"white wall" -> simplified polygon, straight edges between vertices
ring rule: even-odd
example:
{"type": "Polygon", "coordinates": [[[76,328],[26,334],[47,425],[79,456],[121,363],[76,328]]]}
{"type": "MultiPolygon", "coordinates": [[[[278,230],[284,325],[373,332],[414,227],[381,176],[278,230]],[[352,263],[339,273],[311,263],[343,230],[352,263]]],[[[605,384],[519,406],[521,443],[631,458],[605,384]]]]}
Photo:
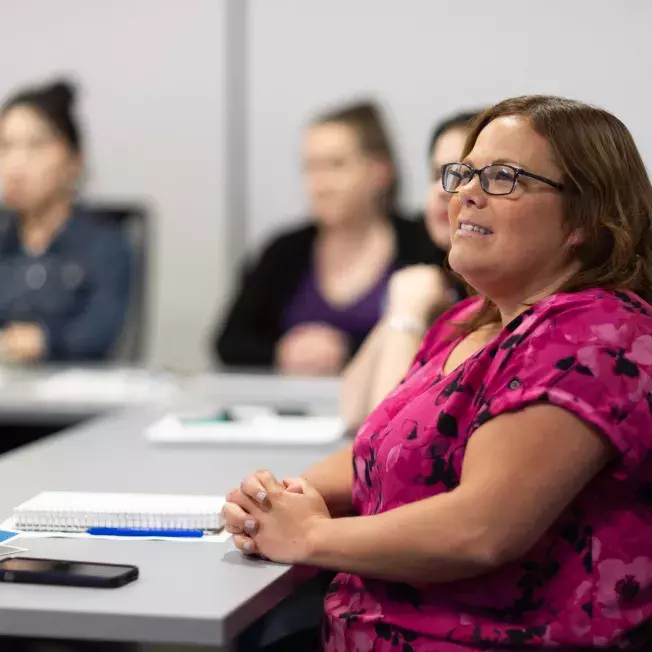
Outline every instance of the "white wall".
{"type": "Polygon", "coordinates": [[[391,109],[391,120],[405,167],[405,196],[410,206],[419,206],[426,188],[425,148],[432,124],[447,113],[526,93],[555,93],[602,105],[622,119],[635,135],[649,167],[652,163],[652,102],[650,32],[652,25],[652,3],[647,0],[548,0],[536,2],[492,2],[483,0],[249,0],[249,107],[247,239],[251,245],[288,219],[301,215],[304,204],[299,159],[301,128],[314,113],[329,105],[366,94],[378,97],[391,109]],[[447,58],[460,63],[446,65],[447,58]]]}
{"type": "Polygon", "coordinates": [[[81,83],[80,109],[88,134],[89,195],[113,199],[145,199],[152,205],[155,236],[150,290],[153,297],[150,340],[151,358],[155,364],[195,370],[206,365],[205,333],[212,323],[228,278],[225,235],[227,228],[223,193],[225,108],[224,41],[226,0],[21,0],[17,2],[2,1],[2,37],[0,41],[0,97],[26,83],[42,81],[57,73],[73,73],[81,83]]]}
{"type": "Polygon", "coordinates": [[[57,73],[73,73],[81,83],[80,109],[88,130],[89,195],[113,199],[146,199],[151,203],[156,234],[150,291],[154,300],[149,337],[152,363],[195,371],[208,365],[206,339],[232,278],[233,265],[245,241],[252,246],[280,225],[304,213],[299,157],[301,129],[316,111],[362,96],[376,96],[387,105],[404,167],[405,197],[410,208],[420,205],[426,186],[425,146],[432,124],[444,114],[526,92],[559,93],[601,104],[623,118],[637,138],[648,164],[652,164],[652,129],[647,129],[652,102],[649,74],[652,55],[647,45],[652,17],[652,4],[646,0],[551,0],[497,5],[483,0],[265,0],[1,0],[0,98],[24,83],[42,81],[57,73]],[[462,62],[458,67],[444,65],[446,53],[462,62]]]}

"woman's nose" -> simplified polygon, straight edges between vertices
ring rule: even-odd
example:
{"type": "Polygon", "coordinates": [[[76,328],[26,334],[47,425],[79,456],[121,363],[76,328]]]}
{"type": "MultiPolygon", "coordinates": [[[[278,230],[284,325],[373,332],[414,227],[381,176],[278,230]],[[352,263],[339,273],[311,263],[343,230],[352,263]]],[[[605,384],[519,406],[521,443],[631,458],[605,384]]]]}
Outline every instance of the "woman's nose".
{"type": "Polygon", "coordinates": [[[462,206],[469,207],[474,207],[478,208],[483,206],[486,202],[487,195],[483,190],[480,182],[479,175],[476,174],[466,185],[459,187],[458,194],[462,206]]]}

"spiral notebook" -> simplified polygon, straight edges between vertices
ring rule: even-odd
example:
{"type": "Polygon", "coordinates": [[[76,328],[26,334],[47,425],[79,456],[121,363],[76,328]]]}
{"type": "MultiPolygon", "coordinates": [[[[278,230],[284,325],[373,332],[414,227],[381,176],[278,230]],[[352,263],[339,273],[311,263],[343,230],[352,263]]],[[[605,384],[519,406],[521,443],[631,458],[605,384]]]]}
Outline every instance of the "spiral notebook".
{"type": "Polygon", "coordinates": [[[90,528],[119,528],[157,530],[202,530],[206,532],[218,532],[222,527],[221,512],[225,498],[216,496],[105,493],[43,492],[14,509],[13,520],[14,528],[20,531],[49,532],[84,532],[90,528]]]}

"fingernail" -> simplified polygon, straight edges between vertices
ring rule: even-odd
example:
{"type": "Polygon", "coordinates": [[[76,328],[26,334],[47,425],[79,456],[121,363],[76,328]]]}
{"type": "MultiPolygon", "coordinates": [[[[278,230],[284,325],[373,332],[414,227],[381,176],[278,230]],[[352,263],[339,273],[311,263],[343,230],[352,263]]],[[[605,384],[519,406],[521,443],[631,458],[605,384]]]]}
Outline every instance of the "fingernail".
{"type": "Polygon", "coordinates": [[[267,494],[265,491],[261,491],[257,493],[256,497],[259,502],[264,502],[267,496],[267,494]]]}
{"type": "Polygon", "coordinates": [[[247,541],[243,544],[244,551],[251,552],[252,547],[251,542],[247,541]]]}
{"type": "Polygon", "coordinates": [[[256,526],[256,522],[250,519],[245,521],[244,526],[245,531],[249,533],[254,531],[252,530],[254,530],[256,526]]]}

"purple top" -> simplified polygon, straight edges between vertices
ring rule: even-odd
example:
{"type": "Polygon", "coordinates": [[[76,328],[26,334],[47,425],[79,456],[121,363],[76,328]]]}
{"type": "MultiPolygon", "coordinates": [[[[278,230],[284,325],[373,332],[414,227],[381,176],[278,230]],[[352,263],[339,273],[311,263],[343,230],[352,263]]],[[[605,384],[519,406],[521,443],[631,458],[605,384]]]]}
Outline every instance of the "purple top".
{"type": "Polygon", "coordinates": [[[596,428],[613,445],[614,459],[575,499],[525,556],[488,574],[461,581],[423,587],[380,581],[345,573],[338,574],[326,598],[325,645],[327,651],[354,650],[361,652],[477,652],[489,650],[632,648],[647,634],[638,627],[652,615],[652,309],[635,294],[594,290],[552,296],[529,308],[453,372],[444,375],[442,366],[460,337],[452,337],[451,322],[460,322],[478,308],[478,297],[459,303],[432,326],[405,380],[370,414],[354,442],[353,504],[358,514],[371,515],[454,490],[459,485],[466,446],[473,433],[491,418],[538,403],[547,403],[569,412],[596,428]]]}
{"type": "Polygon", "coordinates": [[[334,306],[320,293],[314,268],[310,267],[301,280],[297,289],[285,306],[282,316],[282,326],[285,333],[298,325],[308,323],[320,323],[329,325],[347,334],[357,341],[362,340],[373,328],[381,316],[389,279],[394,270],[393,262],[377,283],[355,302],[341,307],[334,306]]]}

